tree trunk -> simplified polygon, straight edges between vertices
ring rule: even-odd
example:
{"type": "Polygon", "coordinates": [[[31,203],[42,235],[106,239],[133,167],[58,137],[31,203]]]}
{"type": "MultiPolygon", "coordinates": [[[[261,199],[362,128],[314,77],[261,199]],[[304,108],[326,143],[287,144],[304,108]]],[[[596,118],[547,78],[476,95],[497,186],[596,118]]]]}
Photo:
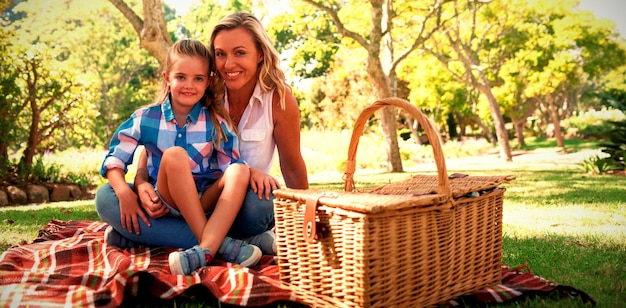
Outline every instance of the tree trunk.
{"type": "Polygon", "coordinates": [[[33,158],[36,153],[37,144],[38,144],[40,113],[40,111],[34,98],[35,92],[35,85],[29,85],[29,98],[28,98],[31,109],[31,120],[28,140],[20,161],[19,166],[19,174],[24,176],[30,174],[32,169],[33,158]]]}
{"type": "MultiPolygon", "coordinates": [[[[389,106],[381,109],[380,117],[383,136],[386,144],[387,162],[387,172],[403,172],[402,162],[398,142],[396,119],[395,107],[389,106]]],[[[391,78],[387,77],[383,71],[382,65],[378,56],[378,52],[370,51],[369,54],[367,68],[368,76],[374,85],[378,90],[378,98],[385,98],[393,96],[391,90],[393,87],[391,86],[394,75],[390,72],[391,78]]]]}
{"type": "Polygon", "coordinates": [[[513,120],[514,125],[516,133],[516,137],[518,142],[518,147],[521,148],[525,146],[525,142],[523,133],[525,121],[525,119],[521,120],[516,120],[518,121],[513,120]]]}
{"type": "Polygon", "coordinates": [[[562,132],[560,126],[560,120],[557,109],[554,103],[553,97],[551,93],[546,94],[546,100],[548,104],[548,112],[550,113],[550,117],[554,127],[554,133],[557,147],[564,148],[564,140],[562,132]]]}
{"type": "Polygon", "coordinates": [[[506,130],[504,120],[500,109],[496,99],[490,89],[486,93],[488,99],[490,111],[493,119],[496,132],[497,139],[499,143],[500,147],[500,157],[508,162],[512,162],[512,154],[509,142],[508,134],[506,130]]]}
{"type": "Polygon", "coordinates": [[[512,162],[512,154],[509,142],[508,134],[506,130],[505,123],[500,109],[497,100],[493,94],[489,85],[489,82],[483,71],[478,72],[482,84],[479,89],[487,98],[489,104],[490,113],[494,122],[497,137],[500,147],[500,157],[508,162],[512,162]]]}
{"type": "Polygon", "coordinates": [[[422,145],[421,139],[418,133],[418,129],[419,123],[416,119],[410,118],[412,119],[409,119],[411,134],[416,144],[421,145],[422,145]]]}
{"type": "Polygon", "coordinates": [[[483,135],[491,144],[496,145],[497,143],[493,136],[492,132],[489,129],[476,114],[474,117],[474,119],[481,128],[483,135]]]}
{"type": "Polygon", "coordinates": [[[8,119],[8,111],[7,109],[11,107],[6,100],[2,99],[2,106],[4,106],[0,112],[0,168],[3,168],[7,166],[9,161],[8,152],[9,132],[10,126],[8,119]]]}
{"type": "Polygon", "coordinates": [[[396,121],[395,111],[394,107],[389,106],[381,109],[381,124],[383,132],[383,136],[386,143],[387,144],[386,151],[388,159],[387,164],[387,172],[403,172],[403,167],[399,150],[396,121]]]}
{"type": "Polygon", "coordinates": [[[456,121],[452,112],[449,112],[448,115],[446,122],[448,129],[448,136],[449,140],[459,139],[457,129],[457,125],[456,121]]]}
{"type": "Polygon", "coordinates": [[[173,43],[166,27],[163,14],[163,8],[160,0],[143,0],[143,20],[122,0],[109,0],[126,18],[131,24],[137,33],[140,39],[140,47],[146,50],[158,61],[162,69],[164,67],[168,49],[173,43]]]}

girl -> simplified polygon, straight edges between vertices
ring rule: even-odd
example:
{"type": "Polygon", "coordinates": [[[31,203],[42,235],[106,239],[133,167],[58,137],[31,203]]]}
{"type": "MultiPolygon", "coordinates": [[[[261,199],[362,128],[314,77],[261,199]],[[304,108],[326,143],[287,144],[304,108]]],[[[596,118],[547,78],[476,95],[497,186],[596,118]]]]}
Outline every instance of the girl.
{"type": "MultiPolygon", "coordinates": [[[[163,84],[161,94],[154,105],[137,110],[131,117],[118,128],[112,138],[109,151],[102,165],[101,174],[105,176],[119,199],[120,216],[122,228],[136,224],[138,216],[144,220],[145,216],[138,203],[138,197],[126,182],[124,175],[137,147],[142,144],[145,148],[148,175],[158,199],[170,216],[183,217],[199,244],[184,251],[172,252],[169,257],[170,270],[175,274],[188,274],[210,262],[215,252],[220,253],[225,260],[247,266],[255,265],[261,257],[260,248],[226,236],[240,208],[247,190],[250,174],[249,168],[239,154],[239,141],[228,114],[218,102],[210,89],[211,84],[209,52],[202,42],[192,40],[180,40],[169,49],[163,76],[163,84]],[[204,213],[210,213],[208,220],[204,213]]],[[[107,236],[116,231],[110,228],[107,236]]]]}

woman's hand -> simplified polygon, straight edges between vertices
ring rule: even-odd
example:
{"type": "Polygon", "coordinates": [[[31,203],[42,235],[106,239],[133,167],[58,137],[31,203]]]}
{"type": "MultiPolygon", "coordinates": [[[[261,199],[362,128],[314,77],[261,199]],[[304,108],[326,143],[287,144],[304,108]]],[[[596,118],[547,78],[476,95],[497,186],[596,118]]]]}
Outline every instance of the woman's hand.
{"type": "Polygon", "coordinates": [[[267,174],[260,170],[255,168],[250,168],[250,185],[253,191],[258,195],[259,199],[263,199],[264,196],[266,200],[270,200],[270,195],[273,190],[281,188],[280,187],[278,180],[271,175],[267,174]]]}

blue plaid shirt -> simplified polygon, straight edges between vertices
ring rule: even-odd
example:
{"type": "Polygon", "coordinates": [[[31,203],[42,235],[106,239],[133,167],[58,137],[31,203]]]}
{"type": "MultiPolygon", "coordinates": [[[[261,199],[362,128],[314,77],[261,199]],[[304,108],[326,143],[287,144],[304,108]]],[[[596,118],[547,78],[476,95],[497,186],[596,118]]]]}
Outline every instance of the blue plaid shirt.
{"type": "Polygon", "coordinates": [[[177,124],[172,108],[170,100],[166,99],[163,104],[137,110],[115,132],[110,142],[109,151],[104,160],[100,172],[105,178],[107,170],[114,168],[121,168],[126,174],[128,165],[132,164],[134,153],[139,145],[144,145],[147,153],[147,163],[151,184],[155,184],[163,153],[167,149],[174,146],[183,147],[189,155],[189,162],[196,185],[199,192],[203,191],[212,183],[219,178],[230,164],[246,162],[240,157],[238,136],[228,128],[224,120],[218,117],[220,124],[227,136],[227,140],[222,140],[219,149],[216,145],[217,135],[208,110],[197,103],[186,118],[186,123],[181,129],[177,124]]]}

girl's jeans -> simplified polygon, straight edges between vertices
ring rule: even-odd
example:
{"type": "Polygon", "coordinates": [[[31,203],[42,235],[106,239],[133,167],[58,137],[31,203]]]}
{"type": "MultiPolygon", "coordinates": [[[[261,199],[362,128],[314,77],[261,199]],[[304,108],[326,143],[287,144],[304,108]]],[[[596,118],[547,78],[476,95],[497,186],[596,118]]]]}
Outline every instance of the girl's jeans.
{"type": "MultiPolygon", "coordinates": [[[[146,226],[142,219],[138,218],[140,226],[140,235],[121,227],[119,200],[111,186],[107,182],[97,190],[95,198],[96,211],[102,220],[110,225],[118,232],[132,241],[149,246],[168,246],[186,249],[198,244],[198,242],[190,228],[182,217],[173,217],[168,214],[155,220],[146,214],[151,223],[151,227],[146,226]]],[[[229,232],[229,236],[235,238],[245,238],[262,233],[274,227],[273,194],[269,200],[261,199],[249,188],[244,202],[229,232]]],[[[130,182],[129,187],[134,188],[130,182]]]]}

